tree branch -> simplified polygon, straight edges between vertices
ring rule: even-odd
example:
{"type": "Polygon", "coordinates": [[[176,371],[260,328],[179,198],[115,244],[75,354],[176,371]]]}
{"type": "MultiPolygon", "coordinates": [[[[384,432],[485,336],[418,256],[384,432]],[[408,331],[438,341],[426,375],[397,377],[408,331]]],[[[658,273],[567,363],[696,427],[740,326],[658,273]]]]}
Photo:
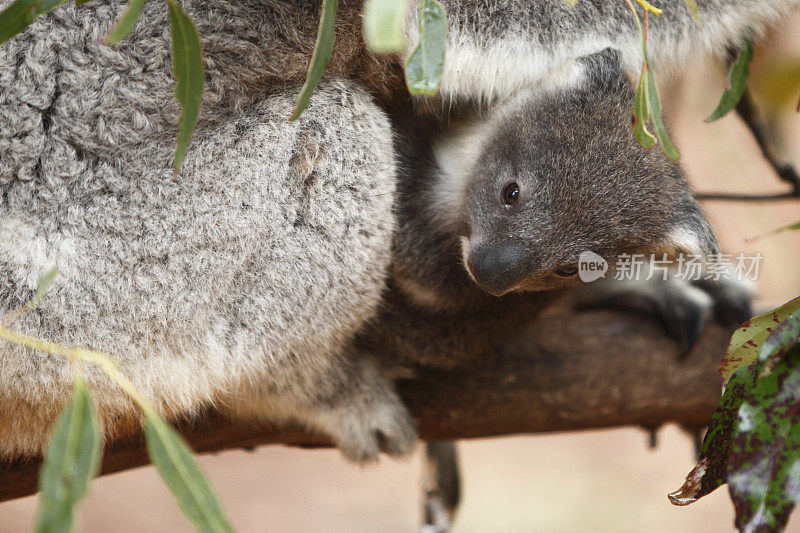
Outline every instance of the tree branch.
{"type": "Polygon", "coordinates": [[[750,91],[746,90],[744,94],[737,104],[735,110],[750,131],[761,150],[763,156],[771,166],[781,180],[786,182],[792,186],[792,192],[795,197],[800,197],[800,176],[792,165],[783,161],[773,143],[765,125],[757,110],[750,91]]]}
{"type": "MultiPolygon", "coordinates": [[[[471,363],[452,370],[431,369],[418,371],[416,377],[399,380],[398,389],[417,420],[420,436],[427,440],[445,440],[515,434],[635,425],[651,428],[673,421],[688,427],[704,427],[719,400],[720,382],[717,368],[731,332],[716,325],[709,327],[690,356],[680,359],[680,346],[666,336],[660,324],[649,318],[602,310],[584,312],[558,310],[548,313],[519,334],[512,336],[503,350],[487,354],[471,363]]],[[[324,438],[293,428],[257,427],[230,421],[213,411],[196,420],[179,424],[179,428],[198,454],[277,443],[318,446],[327,444],[324,438]]],[[[39,459],[0,464],[0,502],[31,494],[36,490],[39,459]]],[[[103,475],[149,464],[141,434],[107,446],[102,469],[103,475]]]]}
{"type": "Polygon", "coordinates": [[[768,194],[702,193],[695,194],[695,198],[702,200],[758,201],[767,201],[787,199],[800,199],[800,176],[794,166],[784,161],[779,155],[766,127],[757,110],[750,91],[746,90],[742,97],[736,105],[735,110],[750,132],[760,149],[764,158],[770,165],[781,180],[791,185],[792,190],[785,193],[768,194]]]}

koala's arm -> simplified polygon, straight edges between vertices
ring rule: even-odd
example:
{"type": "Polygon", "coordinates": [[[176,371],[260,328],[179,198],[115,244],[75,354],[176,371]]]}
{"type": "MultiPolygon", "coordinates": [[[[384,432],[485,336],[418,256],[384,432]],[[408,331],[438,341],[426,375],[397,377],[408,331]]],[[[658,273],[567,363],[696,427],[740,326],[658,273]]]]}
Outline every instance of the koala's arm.
{"type": "MultiPolygon", "coordinates": [[[[440,93],[444,99],[490,101],[510,95],[522,87],[541,82],[563,83],[576,74],[572,60],[611,47],[620,50],[625,70],[637,72],[642,62],[642,51],[633,16],[624,0],[579,0],[572,8],[563,0],[508,0],[497,2],[470,0],[441,0],[449,17],[449,30],[444,73],[440,93]]],[[[697,0],[702,23],[696,23],[683,0],[663,0],[654,3],[664,11],[661,16],[649,18],[648,53],[655,70],[662,75],[686,64],[690,59],[724,51],[727,46],[738,43],[748,34],[748,28],[759,34],[800,5],[799,0],[697,0]]],[[[416,9],[409,23],[409,54],[417,39],[416,9]]]]}

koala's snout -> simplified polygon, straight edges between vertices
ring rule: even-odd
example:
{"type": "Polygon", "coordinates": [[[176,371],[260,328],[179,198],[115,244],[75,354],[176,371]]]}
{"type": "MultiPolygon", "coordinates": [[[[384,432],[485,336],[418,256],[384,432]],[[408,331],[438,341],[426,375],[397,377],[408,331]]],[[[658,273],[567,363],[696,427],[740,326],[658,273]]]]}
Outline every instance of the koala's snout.
{"type": "Polygon", "coordinates": [[[526,251],[521,244],[509,240],[496,243],[474,244],[470,247],[466,260],[467,269],[477,284],[485,291],[496,296],[500,296],[510,291],[526,277],[528,260],[526,251]]]}

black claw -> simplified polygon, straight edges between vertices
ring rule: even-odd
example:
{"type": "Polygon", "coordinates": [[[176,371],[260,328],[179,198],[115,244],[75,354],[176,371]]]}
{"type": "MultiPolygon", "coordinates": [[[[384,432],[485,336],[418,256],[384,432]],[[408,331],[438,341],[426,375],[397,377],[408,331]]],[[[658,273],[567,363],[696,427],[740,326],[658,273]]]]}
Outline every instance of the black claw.
{"type": "Polygon", "coordinates": [[[649,433],[649,439],[648,443],[649,449],[656,449],[658,445],[658,427],[652,427],[647,429],[649,433]]]}
{"type": "Polygon", "coordinates": [[[694,284],[713,298],[714,304],[714,314],[717,322],[727,327],[736,327],[753,317],[750,290],[740,284],[723,280],[714,281],[699,281],[694,284]]]}
{"type": "Polygon", "coordinates": [[[379,449],[384,453],[392,455],[392,452],[396,452],[390,441],[386,436],[384,432],[380,430],[374,430],[374,435],[378,444],[379,449]]]}
{"type": "Polygon", "coordinates": [[[668,305],[663,306],[658,314],[667,331],[678,340],[681,350],[678,358],[685,359],[695,346],[704,331],[706,323],[706,314],[704,308],[685,302],[675,301],[668,305]]]}
{"type": "Polygon", "coordinates": [[[700,338],[702,333],[705,328],[705,323],[701,313],[697,312],[685,322],[685,328],[683,333],[681,358],[686,358],[693,349],[700,338]]]}
{"type": "Polygon", "coordinates": [[[749,296],[745,294],[734,294],[724,298],[720,298],[715,301],[714,311],[717,321],[721,324],[727,326],[735,327],[752,318],[753,314],[752,307],[749,296]]]}

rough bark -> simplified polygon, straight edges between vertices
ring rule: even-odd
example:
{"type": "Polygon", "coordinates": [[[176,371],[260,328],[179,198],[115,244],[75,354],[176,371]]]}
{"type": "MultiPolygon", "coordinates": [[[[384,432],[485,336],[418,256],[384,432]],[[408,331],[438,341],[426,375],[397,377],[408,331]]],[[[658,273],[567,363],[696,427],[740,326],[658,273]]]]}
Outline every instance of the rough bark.
{"type": "MultiPolygon", "coordinates": [[[[514,434],[638,425],[652,428],[667,422],[677,422],[692,428],[706,424],[718,401],[721,383],[717,369],[731,331],[716,325],[708,327],[697,346],[688,356],[681,358],[679,347],[653,319],[610,311],[579,312],[562,310],[543,316],[528,329],[510,338],[503,350],[488,354],[467,367],[448,370],[420,369],[415,377],[399,380],[398,388],[417,421],[420,435],[426,440],[445,440],[514,434]]],[[[324,438],[292,428],[256,427],[232,422],[212,411],[197,420],[180,424],[181,431],[198,454],[277,443],[318,446],[327,444],[324,438]]],[[[0,465],[0,502],[35,493],[39,461],[33,459],[0,465]]],[[[142,437],[138,436],[108,445],[101,473],[107,474],[149,464],[142,437]]]]}

